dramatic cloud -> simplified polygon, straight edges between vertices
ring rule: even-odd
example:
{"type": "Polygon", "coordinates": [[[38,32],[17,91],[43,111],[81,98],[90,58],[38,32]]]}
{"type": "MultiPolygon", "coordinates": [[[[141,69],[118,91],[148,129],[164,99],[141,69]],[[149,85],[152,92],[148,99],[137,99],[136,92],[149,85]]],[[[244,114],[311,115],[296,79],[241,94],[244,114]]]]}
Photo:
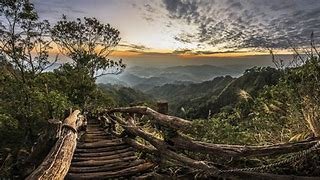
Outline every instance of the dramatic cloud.
{"type": "Polygon", "coordinates": [[[318,0],[262,0],[249,0],[245,1],[241,0],[177,0],[163,0],[164,6],[169,13],[168,17],[173,20],[181,20],[190,25],[196,25],[198,29],[195,36],[186,34],[179,34],[175,39],[183,43],[197,42],[206,44],[219,49],[230,48],[236,49],[249,48],[288,48],[290,43],[302,45],[307,45],[310,40],[310,34],[314,30],[316,42],[320,40],[320,1],[318,0]]]}
{"type": "Polygon", "coordinates": [[[140,52],[146,51],[171,52],[175,54],[186,54],[207,55],[226,52],[228,53],[235,52],[256,51],[265,50],[269,48],[282,49],[288,49],[291,45],[304,46],[309,45],[311,32],[314,32],[314,38],[316,43],[320,44],[320,0],[107,0],[33,0],[41,18],[48,19],[53,23],[60,18],[62,14],[66,14],[69,18],[84,17],[82,16],[95,17],[105,23],[109,23],[116,28],[120,30],[123,44],[119,46],[126,50],[140,52]]]}

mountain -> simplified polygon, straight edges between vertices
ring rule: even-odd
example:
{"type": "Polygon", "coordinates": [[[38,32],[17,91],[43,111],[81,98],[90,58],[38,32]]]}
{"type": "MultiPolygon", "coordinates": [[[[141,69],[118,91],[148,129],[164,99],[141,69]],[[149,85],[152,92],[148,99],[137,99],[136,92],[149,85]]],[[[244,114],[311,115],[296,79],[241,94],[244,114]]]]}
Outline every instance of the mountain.
{"type": "Polygon", "coordinates": [[[210,98],[213,98],[213,96],[218,96],[224,88],[230,84],[234,79],[230,76],[225,76],[223,77],[217,77],[210,81],[206,81],[201,83],[185,84],[164,84],[166,85],[156,87],[146,92],[148,94],[159,100],[164,100],[169,102],[169,108],[171,113],[178,115],[180,115],[182,107],[187,108],[192,106],[196,106],[203,101],[203,97],[210,95],[210,98]]]}
{"type": "Polygon", "coordinates": [[[161,86],[167,84],[178,84],[199,83],[205,81],[209,81],[215,77],[228,75],[233,76],[239,76],[244,71],[245,67],[231,66],[222,67],[207,65],[190,65],[186,66],[176,66],[164,68],[135,66],[127,68],[122,74],[116,76],[112,75],[102,77],[98,79],[99,83],[120,85],[135,88],[145,92],[157,86],[161,86]]]}
{"type": "Polygon", "coordinates": [[[206,81],[201,83],[195,83],[187,85],[166,84],[162,86],[156,87],[146,92],[148,94],[157,99],[169,101],[170,109],[172,114],[184,117],[185,116],[192,118],[207,118],[209,110],[213,113],[219,113],[223,107],[233,107],[239,100],[239,93],[241,89],[247,92],[252,96],[257,95],[265,86],[277,84],[281,74],[278,70],[268,67],[263,68],[253,68],[246,70],[244,74],[237,78],[233,78],[230,76],[217,77],[210,81],[206,81]]]}
{"type": "Polygon", "coordinates": [[[158,86],[146,92],[148,94],[153,95],[159,99],[167,100],[171,100],[184,99],[190,97],[201,97],[206,94],[209,93],[214,92],[219,89],[223,89],[229,83],[234,79],[230,76],[227,76],[223,77],[217,77],[210,81],[207,81],[200,83],[186,84],[188,85],[182,84],[166,84],[162,86],[158,86]]]}
{"type": "MultiPolygon", "coordinates": [[[[241,89],[248,93],[254,98],[265,86],[275,85],[279,80],[281,76],[281,72],[273,68],[267,67],[262,68],[252,68],[247,70],[244,75],[234,80],[228,85],[224,88],[218,96],[214,98],[209,98],[211,95],[206,96],[197,100],[202,103],[195,106],[188,112],[188,116],[191,117],[204,118],[208,116],[209,109],[213,115],[214,114],[220,112],[222,108],[227,107],[234,107],[239,101],[239,94],[241,89]]],[[[186,103],[192,103],[191,101],[186,103]]]]}
{"type": "Polygon", "coordinates": [[[113,99],[112,100],[114,103],[115,101],[117,106],[128,106],[133,105],[150,104],[148,105],[153,104],[154,101],[152,97],[141,92],[141,91],[128,87],[124,87],[119,85],[103,84],[98,84],[99,88],[109,97],[113,99]]]}

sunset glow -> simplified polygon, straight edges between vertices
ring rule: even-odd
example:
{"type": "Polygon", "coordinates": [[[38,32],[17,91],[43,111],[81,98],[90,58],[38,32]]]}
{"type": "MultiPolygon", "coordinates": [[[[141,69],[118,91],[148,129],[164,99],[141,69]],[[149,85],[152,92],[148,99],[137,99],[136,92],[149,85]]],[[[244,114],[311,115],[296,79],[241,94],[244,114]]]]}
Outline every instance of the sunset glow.
{"type": "MultiPolygon", "coordinates": [[[[272,49],[283,54],[290,54],[291,50],[290,43],[295,43],[301,45],[308,45],[311,32],[315,33],[315,39],[319,41],[319,23],[316,23],[320,13],[320,8],[319,3],[312,3],[317,0],[284,0],[280,3],[276,0],[267,1],[261,0],[238,1],[230,0],[217,1],[209,0],[202,1],[196,0],[181,0],[177,1],[165,0],[89,0],[43,0],[41,1],[34,1],[36,8],[39,12],[41,18],[48,19],[53,23],[60,19],[61,15],[65,14],[71,19],[78,17],[95,17],[105,23],[109,23],[116,28],[120,30],[122,40],[112,55],[116,57],[132,57],[169,54],[176,56],[188,58],[207,57],[227,57],[260,55],[264,55],[270,53],[268,49],[272,49]]],[[[56,48],[53,52],[59,52],[56,48]]]]}

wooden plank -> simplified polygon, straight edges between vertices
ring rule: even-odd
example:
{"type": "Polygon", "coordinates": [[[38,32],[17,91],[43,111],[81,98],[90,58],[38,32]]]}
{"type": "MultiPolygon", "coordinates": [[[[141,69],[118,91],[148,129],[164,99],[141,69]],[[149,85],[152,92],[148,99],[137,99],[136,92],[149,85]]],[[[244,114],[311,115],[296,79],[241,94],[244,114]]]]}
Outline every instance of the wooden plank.
{"type": "Polygon", "coordinates": [[[93,180],[102,179],[119,177],[123,177],[128,176],[146,171],[153,167],[154,165],[151,163],[145,163],[143,164],[139,164],[139,165],[127,168],[117,171],[95,172],[97,173],[69,173],[67,177],[67,179],[73,179],[77,180],[86,179],[95,179],[93,180]]]}

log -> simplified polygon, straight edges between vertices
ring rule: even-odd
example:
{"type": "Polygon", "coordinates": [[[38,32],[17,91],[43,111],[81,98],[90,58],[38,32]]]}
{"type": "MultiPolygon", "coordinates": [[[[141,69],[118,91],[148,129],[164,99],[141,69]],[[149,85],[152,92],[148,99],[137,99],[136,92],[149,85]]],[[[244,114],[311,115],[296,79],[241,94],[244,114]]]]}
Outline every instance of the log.
{"type": "Polygon", "coordinates": [[[197,141],[195,141],[188,137],[179,134],[176,136],[171,138],[170,140],[175,148],[192,151],[219,156],[236,157],[254,157],[263,156],[278,155],[291,153],[300,151],[311,147],[316,144],[320,140],[308,140],[299,142],[291,143],[285,143],[266,146],[254,146],[232,145],[218,144],[208,143],[197,141]]]}
{"type": "MultiPolygon", "coordinates": [[[[132,124],[126,122],[120,118],[115,116],[111,116],[114,120],[118,122],[125,130],[130,132],[130,133],[140,137],[147,141],[154,146],[156,150],[155,152],[167,159],[189,167],[191,169],[195,169],[202,170],[209,177],[220,177],[234,179],[265,179],[278,180],[282,179],[286,180],[293,179],[311,180],[320,178],[316,177],[308,177],[285,175],[281,175],[265,173],[235,171],[231,172],[224,172],[219,170],[215,167],[207,164],[201,161],[195,160],[177,153],[171,150],[172,146],[168,146],[165,142],[145,132],[138,127],[132,124]]],[[[198,142],[193,141],[189,138],[178,135],[172,139],[175,147],[179,147],[183,149],[190,150],[197,152],[203,152],[205,153],[209,151],[213,154],[219,155],[240,156],[250,156],[250,152],[254,155],[267,155],[275,154],[288,153],[288,149],[291,152],[297,151],[305,148],[310,147],[315,144],[318,140],[300,142],[298,143],[281,144],[268,146],[249,146],[223,145],[198,142]],[[271,153],[267,153],[270,149],[271,153]]],[[[127,138],[126,140],[125,140],[141,149],[147,150],[148,152],[149,149],[131,139],[129,142],[127,138]]],[[[149,148],[152,149],[151,153],[154,153],[154,148],[149,148]]]]}
{"type": "MultiPolygon", "coordinates": [[[[77,141],[77,129],[78,129],[77,125],[82,124],[77,122],[80,111],[76,110],[68,117],[64,121],[62,126],[61,135],[50,152],[42,163],[38,167],[37,169],[26,178],[27,180],[40,179],[46,180],[49,179],[64,179],[69,169],[74,152],[76,147],[77,141]]],[[[83,121],[83,119],[81,118],[78,120],[83,121]]]]}
{"type": "MultiPolygon", "coordinates": [[[[190,138],[183,136],[177,132],[171,137],[167,140],[173,143],[176,148],[180,149],[193,151],[200,152],[213,155],[222,156],[235,157],[239,156],[246,157],[253,157],[274,155],[278,155],[296,152],[302,150],[309,148],[316,144],[320,140],[319,138],[312,140],[303,141],[294,143],[285,143],[266,146],[257,146],[235,145],[228,145],[208,143],[197,141],[195,141],[190,138]]],[[[174,130],[181,130],[184,132],[188,132],[188,128],[191,126],[191,122],[180,118],[159,113],[147,107],[141,106],[134,107],[116,108],[105,112],[110,113],[118,112],[127,113],[135,113],[147,115],[153,117],[151,122],[155,124],[159,124],[173,129],[174,130]],[[172,121],[171,123],[168,121],[172,121]]]]}
{"type": "Polygon", "coordinates": [[[123,140],[132,147],[142,152],[143,152],[155,155],[159,155],[159,152],[153,147],[146,146],[130,138],[124,138],[123,140]]]}
{"type": "Polygon", "coordinates": [[[169,160],[173,160],[179,163],[192,169],[199,169],[205,171],[209,171],[214,172],[218,171],[216,167],[207,165],[206,163],[202,161],[198,161],[185,156],[177,153],[169,149],[169,147],[164,141],[157,138],[148,133],[145,132],[138,127],[134,125],[129,125],[124,121],[120,118],[115,116],[111,116],[114,120],[118,122],[125,130],[132,134],[140,137],[147,141],[152,145],[159,151],[160,155],[169,160]]]}
{"type": "Polygon", "coordinates": [[[117,112],[128,113],[133,113],[146,115],[152,117],[151,121],[154,123],[156,123],[166,127],[171,128],[175,130],[179,130],[182,131],[187,132],[190,130],[191,126],[192,123],[189,121],[178,117],[162,114],[148,107],[142,106],[135,106],[137,107],[132,107],[116,108],[109,110],[105,110],[107,111],[105,112],[109,114],[117,112]]]}

